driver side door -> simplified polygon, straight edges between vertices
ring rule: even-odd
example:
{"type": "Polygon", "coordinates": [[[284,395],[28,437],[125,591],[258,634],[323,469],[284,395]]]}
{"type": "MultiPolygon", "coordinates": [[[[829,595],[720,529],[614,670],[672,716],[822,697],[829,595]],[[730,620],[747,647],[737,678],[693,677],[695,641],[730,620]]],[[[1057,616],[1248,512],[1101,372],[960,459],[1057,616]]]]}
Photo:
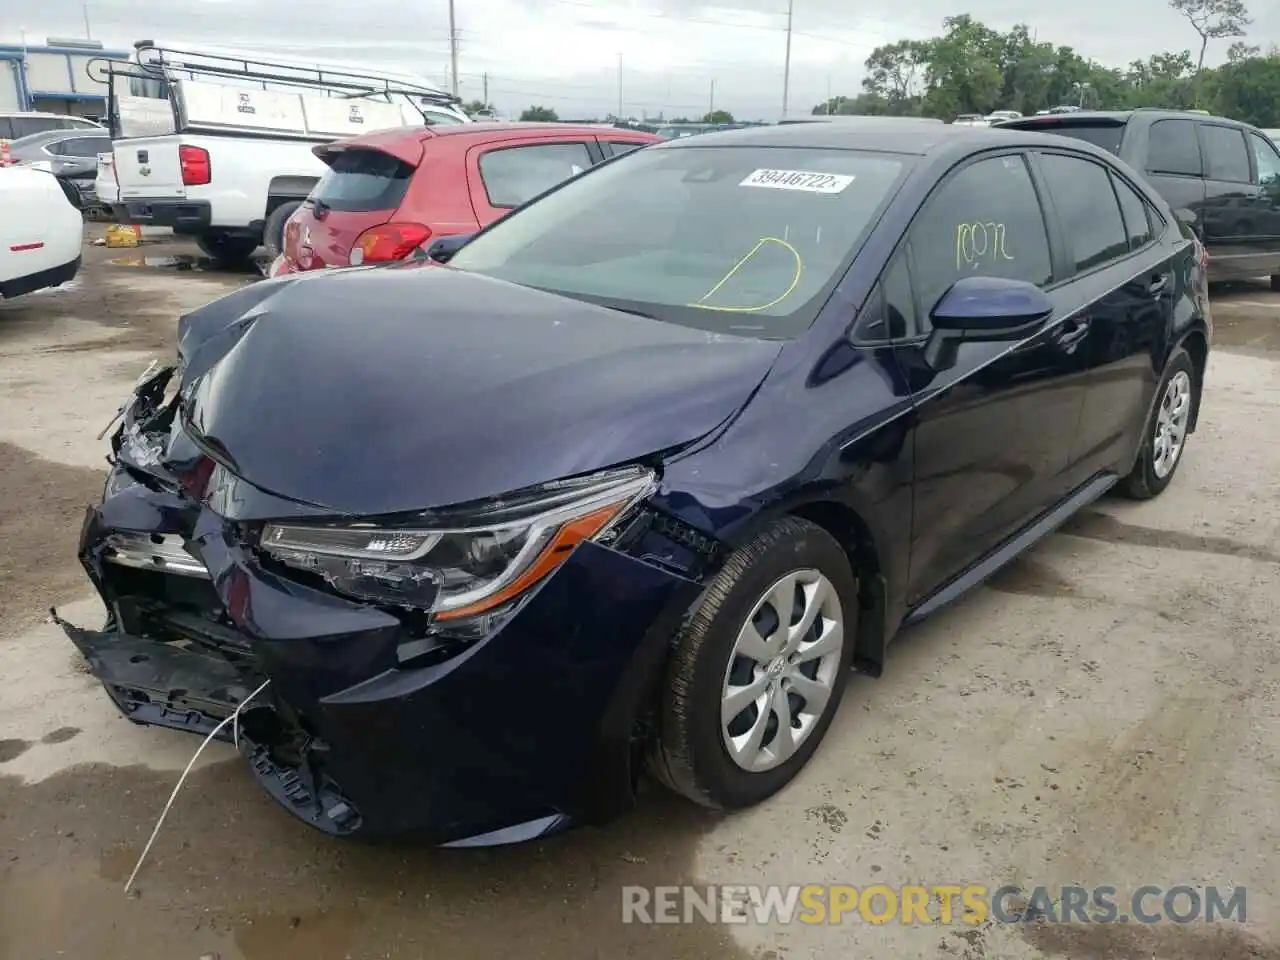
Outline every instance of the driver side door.
{"type": "Polygon", "coordinates": [[[918,213],[884,279],[886,302],[904,316],[905,335],[895,344],[895,355],[910,384],[913,399],[915,484],[908,604],[916,605],[1068,495],[1070,461],[1084,397],[1076,347],[1088,330],[1076,326],[1077,295],[1068,284],[1057,283],[1067,272],[1056,263],[1050,227],[1032,171],[1023,153],[1013,152],[976,157],[949,173],[918,213]],[[1027,281],[1047,291],[1055,309],[1043,325],[1018,342],[961,341],[953,363],[935,370],[925,361],[932,309],[955,281],[966,276],[990,276],[1027,281]]]}

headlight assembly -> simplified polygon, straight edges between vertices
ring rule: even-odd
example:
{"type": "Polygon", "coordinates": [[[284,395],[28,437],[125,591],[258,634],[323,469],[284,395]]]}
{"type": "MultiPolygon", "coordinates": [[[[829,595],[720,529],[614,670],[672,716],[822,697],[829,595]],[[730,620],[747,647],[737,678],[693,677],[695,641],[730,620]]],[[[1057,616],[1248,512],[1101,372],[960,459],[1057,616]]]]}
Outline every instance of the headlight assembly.
{"type": "Polygon", "coordinates": [[[338,592],[371,602],[396,604],[428,611],[436,622],[458,621],[488,613],[515,600],[554,571],[580,542],[600,538],[655,488],[655,475],[648,469],[628,468],[545,485],[493,501],[469,512],[466,522],[403,526],[357,522],[341,525],[267,524],[261,535],[260,548],[282,563],[323,576],[338,592]]]}

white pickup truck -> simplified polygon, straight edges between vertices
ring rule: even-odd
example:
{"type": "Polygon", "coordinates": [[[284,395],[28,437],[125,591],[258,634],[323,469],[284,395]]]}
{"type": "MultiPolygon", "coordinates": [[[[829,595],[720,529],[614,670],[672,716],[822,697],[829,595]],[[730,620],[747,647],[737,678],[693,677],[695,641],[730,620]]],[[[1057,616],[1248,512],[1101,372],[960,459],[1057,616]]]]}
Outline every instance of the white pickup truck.
{"type": "Polygon", "coordinates": [[[263,243],[272,258],[279,253],[285,223],[328,169],[313,153],[314,145],[390,127],[471,122],[454,97],[425,83],[390,74],[374,74],[347,67],[308,66],[208,48],[187,51],[144,41],[135,44],[136,60],[126,64],[98,61],[109,80],[109,120],[114,143],[110,162],[101,157],[97,187],[119,223],[170,227],[177,233],[193,236],[206,254],[227,266],[245,262],[263,243]]]}

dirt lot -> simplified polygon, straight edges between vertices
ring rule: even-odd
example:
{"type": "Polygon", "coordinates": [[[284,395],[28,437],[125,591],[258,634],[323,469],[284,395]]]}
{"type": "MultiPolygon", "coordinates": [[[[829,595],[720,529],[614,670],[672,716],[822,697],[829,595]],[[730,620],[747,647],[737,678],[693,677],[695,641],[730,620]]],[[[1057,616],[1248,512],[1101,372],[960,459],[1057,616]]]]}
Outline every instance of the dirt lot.
{"type": "Polygon", "coordinates": [[[263,797],[228,749],[212,749],[185,787],[140,879],[137,898],[121,889],[195,740],[134,726],[117,716],[44,614],[50,604],[84,624],[100,615],[73,554],[81,508],[100,493],[105,442],[93,439],[152,355],[169,355],[176,315],[252,278],[128,262],[191,251],[170,245],[122,252],[87,246],[85,270],[73,286],[0,305],[0,723],[0,960],[167,958],[354,960],[389,957],[717,960],[828,958],[1280,960],[1280,698],[1280,646],[1280,298],[1260,284],[1217,292],[1216,336],[1201,425],[1172,489],[1148,505],[1105,500],[976,593],[899,641],[881,681],[857,676],[818,760],[776,801],[735,818],[713,818],[651,790],[640,810],[619,824],[522,847],[474,852],[344,845],[308,831],[263,797]],[[1247,886],[1246,924],[887,926],[622,925],[620,886],[629,883],[1021,884],[1247,886]]]}

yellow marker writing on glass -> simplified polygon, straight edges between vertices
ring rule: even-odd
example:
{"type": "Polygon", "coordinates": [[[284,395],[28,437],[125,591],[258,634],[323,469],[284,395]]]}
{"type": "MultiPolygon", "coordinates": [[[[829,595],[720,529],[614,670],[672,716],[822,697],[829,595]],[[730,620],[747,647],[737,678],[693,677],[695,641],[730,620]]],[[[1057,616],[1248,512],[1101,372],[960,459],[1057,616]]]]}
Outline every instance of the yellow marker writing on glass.
{"type": "Polygon", "coordinates": [[[751,250],[734,265],[716,285],[696,302],[687,304],[687,307],[726,312],[749,313],[761,312],[779,304],[789,296],[798,286],[803,271],[803,262],[800,253],[789,243],[781,239],[773,237],[764,237],[759,240],[751,250]],[[767,244],[777,244],[791,253],[795,260],[795,272],[790,284],[782,294],[768,303],[754,306],[715,306],[704,303],[715,294],[753,257],[767,244]]]}

